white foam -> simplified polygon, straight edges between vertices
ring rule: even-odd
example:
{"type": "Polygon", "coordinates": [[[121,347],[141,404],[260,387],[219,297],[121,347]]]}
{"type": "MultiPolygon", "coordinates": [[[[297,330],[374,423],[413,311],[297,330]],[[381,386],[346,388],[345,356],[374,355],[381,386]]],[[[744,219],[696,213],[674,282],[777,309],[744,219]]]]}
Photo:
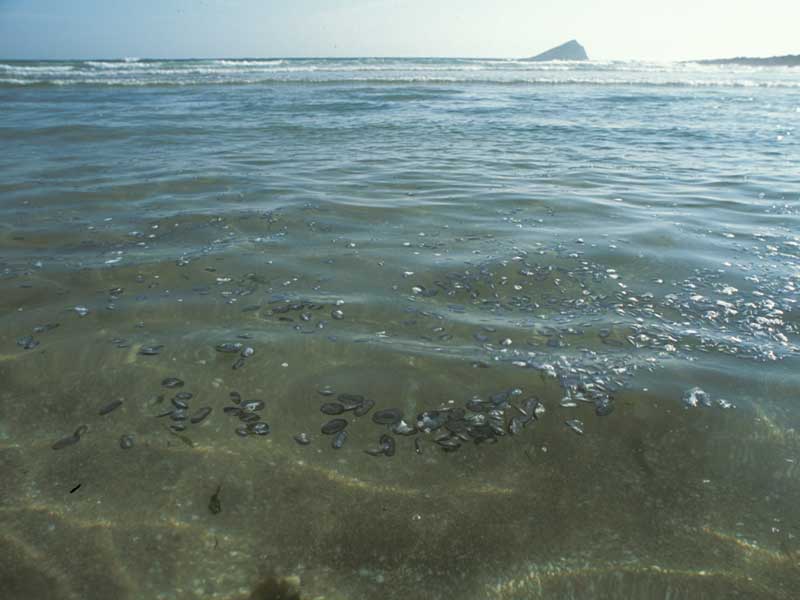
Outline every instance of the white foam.
{"type": "Polygon", "coordinates": [[[247,60],[225,59],[214,60],[214,64],[236,66],[269,66],[282,65],[285,61],[281,59],[269,60],[247,60]]]}
{"type": "Polygon", "coordinates": [[[24,61],[0,63],[0,74],[4,85],[48,84],[55,85],[185,85],[271,83],[295,82],[300,83],[422,83],[524,85],[570,85],[720,88],[800,88],[800,81],[787,68],[740,67],[645,61],[602,61],[580,62],[557,61],[542,63],[512,59],[374,59],[216,59],[185,61],[123,59],[110,61],[77,61],[73,63],[28,63],[24,61]]]}
{"type": "Polygon", "coordinates": [[[62,73],[72,71],[75,67],[72,65],[34,65],[28,66],[24,65],[8,64],[0,63],[0,69],[11,73],[26,74],[43,74],[62,73]]]}

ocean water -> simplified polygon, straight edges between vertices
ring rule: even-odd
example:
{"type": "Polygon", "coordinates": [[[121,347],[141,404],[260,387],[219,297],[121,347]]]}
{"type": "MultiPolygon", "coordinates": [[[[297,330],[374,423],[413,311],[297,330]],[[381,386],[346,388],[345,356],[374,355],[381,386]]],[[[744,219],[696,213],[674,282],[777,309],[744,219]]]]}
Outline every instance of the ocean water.
{"type": "Polygon", "coordinates": [[[467,59],[277,59],[172,61],[128,60],[0,63],[0,598],[13,599],[276,599],[268,587],[280,579],[306,599],[766,598],[800,597],[800,313],[800,70],[631,62],[549,63],[467,59]]]}

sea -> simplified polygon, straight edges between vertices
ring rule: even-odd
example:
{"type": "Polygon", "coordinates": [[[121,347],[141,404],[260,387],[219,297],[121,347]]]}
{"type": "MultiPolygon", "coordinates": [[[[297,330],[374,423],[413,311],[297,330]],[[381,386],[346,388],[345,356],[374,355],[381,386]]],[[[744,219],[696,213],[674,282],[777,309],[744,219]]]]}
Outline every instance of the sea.
{"type": "Polygon", "coordinates": [[[533,62],[504,59],[409,58],[38,61],[0,61],[0,598],[7,600],[303,600],[797,599],[800,588],[800,69],[635,61],[533,62]]]}

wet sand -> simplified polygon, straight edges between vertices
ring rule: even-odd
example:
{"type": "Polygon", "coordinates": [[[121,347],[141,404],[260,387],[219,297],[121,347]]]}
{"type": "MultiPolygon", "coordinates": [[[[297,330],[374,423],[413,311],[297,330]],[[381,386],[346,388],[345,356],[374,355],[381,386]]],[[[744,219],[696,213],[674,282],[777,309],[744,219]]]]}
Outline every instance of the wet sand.
{"type": "Polygon", "coordinates": [[[402,598],[413,588],[426,598],[671,597],[728,597],[793,598],[797,593],[800,546],[791,534],[798,489],[798,435],[753,408],[686,410],[673,396],[632,391],[619,393],[612,417],[596,418],[590,405],[559,408],[560,388],[531,370],[504,365],[480,368],[444,357],[411,357],[367,344],[334,342],[324,337],[296,335],[276,352],[266,337],[248,341],[258,350],[245,367],[232,371],[229,357],[188,335],[156,356],[138,356],[135,345],[120,350],[107,343],[113,332],[95,326],[90,316],[70,315],[37,349],[5,356],[0,364],[2,381],[3,536],[3,588],[14,598],[247,598],[260,579],[271,574],[299,577],[303,598],[402,598]],[[409,415],[440,404],[515,386],[540,397],[548,410],[534,425],[493,445],[470,446],[444,454],[426,434],[421,455],[414,453],[412,439],[397,436],[397,455],[391,458],[365,455],[383,429],[366,417],[351,419],[349,442],[337,452],[318,428],[327,418],[318,411],[323,386],[376,399],[378,408],[396,406],[409,415]],[[168,432],[165,421],[151,416],[164,409],[162,380],[170,375],[184,379],[193,406],[212,405],[212,416],[184,432],[193,445],[168,432]],[[233,433],[237,420],[221,413],[231,390],[265,400],[264,419],[273,426],[270,436],[241,438],[233,433]],[[54,452],[52,443],[84,422],[90,429],[77,444],[54,452]],[[585,422],[585,435],[574,434],[563,422],[576,416],[585,422]],[[124,400],[120,408],[102,417],[96,411],[115,397],[124,400]],[[212,515],[207,504],[219,485],[221,512],[212,515]],[[118,438],[125,432],[135,435],[134,448],[121,450],[118,438]],[[313,444],[301,447],[291,437],[304,430],[313,444]]]}

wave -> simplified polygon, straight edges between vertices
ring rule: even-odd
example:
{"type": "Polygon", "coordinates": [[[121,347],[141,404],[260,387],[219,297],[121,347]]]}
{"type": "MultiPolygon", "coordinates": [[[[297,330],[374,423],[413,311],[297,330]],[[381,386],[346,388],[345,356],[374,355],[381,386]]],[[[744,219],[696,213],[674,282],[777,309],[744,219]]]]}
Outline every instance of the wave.
{"type": "Polygon", "coordinates": [[[603,86],[673,88],[778,88],[800,89],[800,81],[768,81],[736,80],[723,81],[717,80],[687,80],[655,81],[643,79],[616,80],[585,78],[545,78],[511,79],[427,77],[410,77],[376,78],[364,77],[299,79],[295,78],[273,78],[239,78],[167,79],[149,78],[145,79],[127,78],[47,79],[0,78],[0,87],[106,86],[117,87],[173,87],[225,85],[344,85],[353,83],[383,85],[422,84],[438,84],[524,86],[540,85],[545,86],[573,86],[580,85],[603,86]]]}
{"type": "Polygon", "coordinates": [[[409,59],[387,58],[343,59],[210,59],[196,60],[132,59],[113,60],[59,61],[7,61],[0,63],[0,86],[154,86],[308,84],[434,84],[569,85],[722,88],[799,88],[800,82],[792,70],[759,67],[737,67],[644,61],[601,61],[581,62],[555,61],[542,63],[513,59],[409,59]]]}
{"type": "Polygon", "coordinates": [[[154,66],[163,65],[164,61],[150,62],[142,62],[138,60],[132,61],[125,60],[123,61],[84,61],[81,66],[88,66],[94,69],[112,70],[117,69],[125,71],[134,70],[147,70],[154,66]]]}
{"type": "Polygon", "coordinates": [[[210,68],[225,72],[244,69],[253,70],[263,69],[269,71],[278,66],[288,70],[307,71],[359,72],[364,71],[470,71],[493,70],[500,72],[560,71],[577,72],[616,72],[669,73],[680,74],[693,72],[714,74],[727,73],[760,73],[773,71],[782,75],[791,72],[790,68],[740,65],[706,65],[695,63],[655,62],[651,61],[597,61],[583,62],[561,61],[536,62],[519,59],[430,59],[419,60],[399,59],[210,59],[204,60],[130,59],[115,60],[53,61],[44,61],[38,64],[26,64],[34,61],[11,61],[0,64],[0,69],[34,73],[38,71],[95,69],[128,71],[133,70],[149,71],[167,66],[178,71],[190,71],[200,68],[210,68]]]}
{"type": "Polygon", "coordinates": [[[282,59],[259,60],[235,59],[217,59],[212,62],[215,64],[230,66],[268,66],[281,65],[286,62],[282,59]]]}
{"type": "Polygon", "coordinates": [[[8,73],[27,74],[34,75],[38,74],[47,75],[53,73],[63,73],[75,71],[75,66],[71,65],[21,65],[0,63],[0,70],[8,73]]]}

